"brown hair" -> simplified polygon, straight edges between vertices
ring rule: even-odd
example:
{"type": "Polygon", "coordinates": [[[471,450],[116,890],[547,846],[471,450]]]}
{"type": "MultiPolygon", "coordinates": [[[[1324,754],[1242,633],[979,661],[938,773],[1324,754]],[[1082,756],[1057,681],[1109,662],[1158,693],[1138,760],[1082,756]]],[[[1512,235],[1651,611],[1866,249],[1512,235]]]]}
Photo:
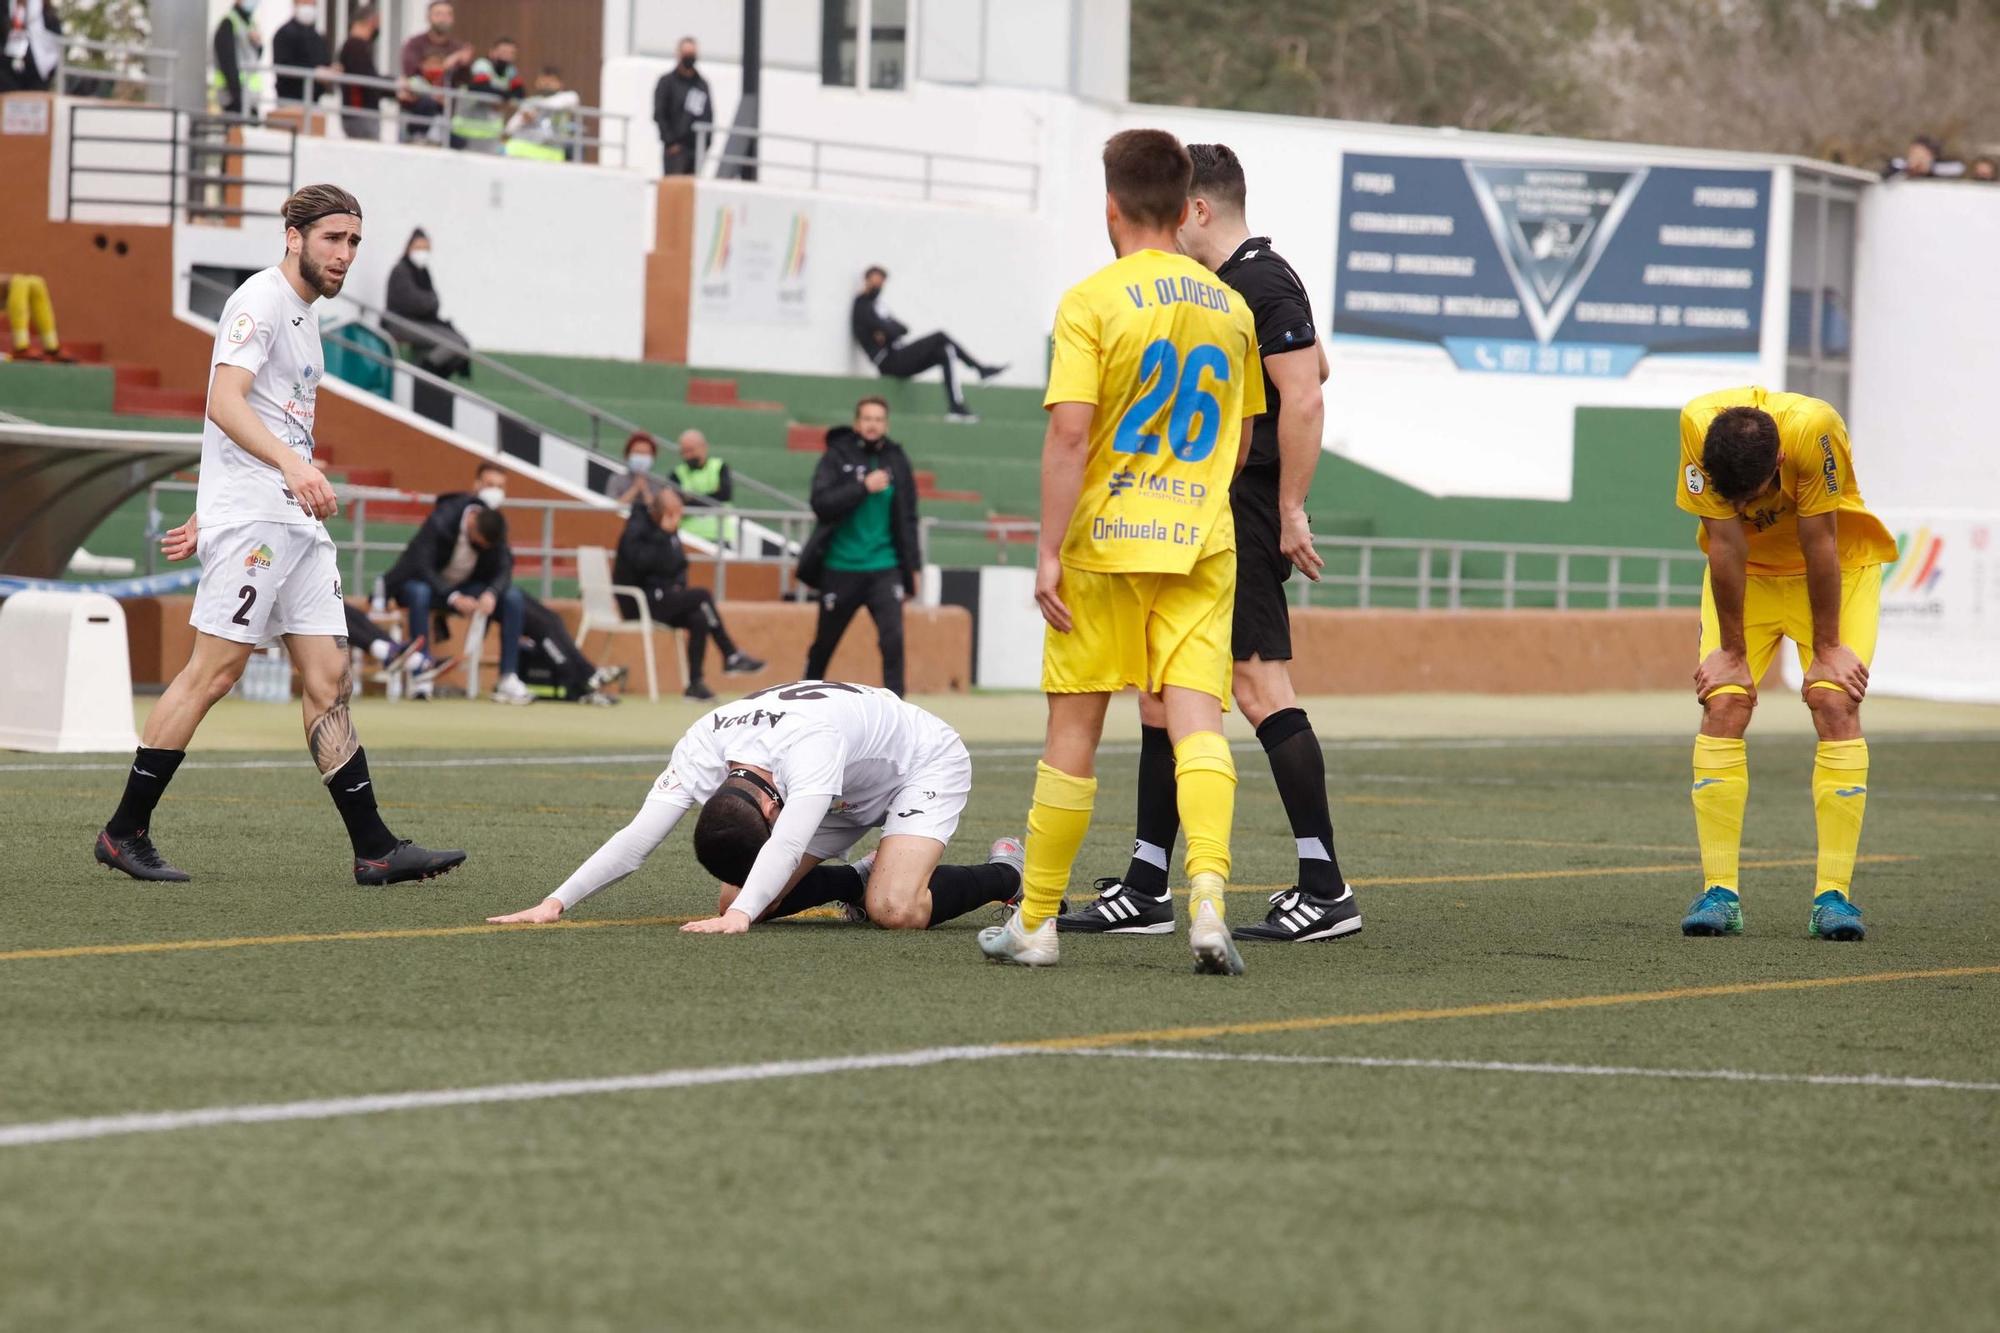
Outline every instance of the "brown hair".
{"type": "Polygon", "coordinates": [[[890,405],[884,397],[877,395],[869,395],[861,398],[857,401],[854,411],[857,418],[862,409],[870,405],[880,406],[886,416],[890,414],[890,405]]]}
{"type": "Polygon", "coordinates": [[[1107,191],[1117,203],[1121,215],[1134,224],[1172,228],[1177,225],[1185,210],[1192,168],[1188,152],[1171,133],[1153,129],[1133,129],[1114,134],[1105,144],[1103,158],[1107,191]]]}
{"type": "Polygon", "coordinates": [[[1187,144],[1192,171],[1188,192],[1190,197],[1199,196],[1240,214],[1245,210],[1247,186],[1240,160],[1226,144],[1187,144]]]}
{"type": "Polygon", "coordinates": [[[339,214],[350,214],[358,218],[362,216],[361,207],[355,197],[345,190],[332,184],[317,184],[301,188],[286,199],[281,210],[286,228],[299,230],[303,234],[307,234],[313,224],[326,217],[339,214]]]}

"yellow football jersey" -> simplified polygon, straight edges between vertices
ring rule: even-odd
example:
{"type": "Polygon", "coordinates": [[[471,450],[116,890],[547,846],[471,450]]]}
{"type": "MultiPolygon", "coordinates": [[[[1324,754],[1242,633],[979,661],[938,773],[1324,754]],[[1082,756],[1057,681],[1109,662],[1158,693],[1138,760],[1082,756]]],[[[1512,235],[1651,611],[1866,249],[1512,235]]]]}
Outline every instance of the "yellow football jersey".
{"type": "Polygon", "coordinates": [[[1124,256],[1068,290],[1059,305],[1046,407],[1065,402],[1095,404],[1084,486],[1062,547],[1064,565],[1087,571],[1186,573],[1203,553],[1235,549],[1227,495],[1238,456],[1242,421],[1265,411],[1265,394],[1252,313],[1242,297],[1191,258],[1150,249],[1124,256]]]}
{"type": "MultiPolygon", "coordinates": [[[[1681,468],[1676,480],[1676,501],[1683,510],[1704,518],[1741,517],[1749,529],[1746,572],[1751,575],[1792,576],[1806,573],[1798,533],[1798,516],[1838,512],[1837,537],[1842,570],[1895,561],[1898,546],[1884,525],[1866,509],[1854,471],[1846,425],[1833,406],[1816,398],[1752,386],[1715,392],[1691,401],[1680,416],[1681,468]],[[1714,493],[1701,463],[1706,433],[1714,418],[1726,409],[1749,406],[1770,414],[1778,426],[1781,455],[1778,491],[1740,510],[1714,493]]],[[[1701,550],[1708,551],[1706,528],[1697,533],[1701,550]]]]}

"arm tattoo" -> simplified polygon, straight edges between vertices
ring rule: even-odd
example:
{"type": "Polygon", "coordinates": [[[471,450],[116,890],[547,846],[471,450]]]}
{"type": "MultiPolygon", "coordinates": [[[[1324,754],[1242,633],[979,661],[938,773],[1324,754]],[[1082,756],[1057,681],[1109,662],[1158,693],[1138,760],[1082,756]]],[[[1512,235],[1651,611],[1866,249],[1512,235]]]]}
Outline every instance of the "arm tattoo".
{"type": "Polygon", "coordinates": [[[343,662],[334,700],[329,708],[308,722],[307,735],[310,752],[322,776],[330,776],[344,766],[359,748],[358,737],[352,722],[349,705],[352,691],[352,668],[343,662]]]}

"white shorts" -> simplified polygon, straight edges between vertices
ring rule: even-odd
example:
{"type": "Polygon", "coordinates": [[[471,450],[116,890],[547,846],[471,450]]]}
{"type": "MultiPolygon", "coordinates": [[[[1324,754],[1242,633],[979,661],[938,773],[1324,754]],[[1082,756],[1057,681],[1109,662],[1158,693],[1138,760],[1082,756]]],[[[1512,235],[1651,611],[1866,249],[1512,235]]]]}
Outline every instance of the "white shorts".
{"type": "Polygon", "coordinates": [[[969,754],[956,732],[940,723],[939,744],[919,764],[906,782],[873,812],[849,811],[829,814],[807,844],[807,855],[823,860],[843,855],[872,828],[880,826],[883,836],[922,836],[948,846],[971,793],[972,769],[969,754]]]}
{"type": "Polygon", "coordinates": [[[203,568],[189,623],[198,631],[231,641],[259,646],[284,635],[346,636],[347,628],[335,546],[322,525],[253,521],[225,526],[200,528],[198,554],[203,568]]]}

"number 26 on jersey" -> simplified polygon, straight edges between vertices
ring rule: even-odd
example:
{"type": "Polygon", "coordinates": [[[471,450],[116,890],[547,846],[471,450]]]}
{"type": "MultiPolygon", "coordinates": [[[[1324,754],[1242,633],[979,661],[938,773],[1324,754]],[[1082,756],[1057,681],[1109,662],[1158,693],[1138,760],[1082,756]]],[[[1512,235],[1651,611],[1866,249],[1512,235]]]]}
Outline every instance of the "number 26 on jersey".
{"type": "Polygon", "coordinates": [[[1220,427],[1221,408],[1216,396],[1201,384],[1205,371],[1217,382],[1228,383],[1231,363],[1223,349],[1210,343],[1189,348],[1184,363],[1173,340],[1160,338],[1146,347],[1140,361],[1140,393],[1119,420],[1113,442],[1114,453],[1158,455],[1162,436],[1144,429],[1171,403],[1166,426],[1166,441],[1174,457],[1185,463],[1199,463],[1214,450],[1220,427]]]}

